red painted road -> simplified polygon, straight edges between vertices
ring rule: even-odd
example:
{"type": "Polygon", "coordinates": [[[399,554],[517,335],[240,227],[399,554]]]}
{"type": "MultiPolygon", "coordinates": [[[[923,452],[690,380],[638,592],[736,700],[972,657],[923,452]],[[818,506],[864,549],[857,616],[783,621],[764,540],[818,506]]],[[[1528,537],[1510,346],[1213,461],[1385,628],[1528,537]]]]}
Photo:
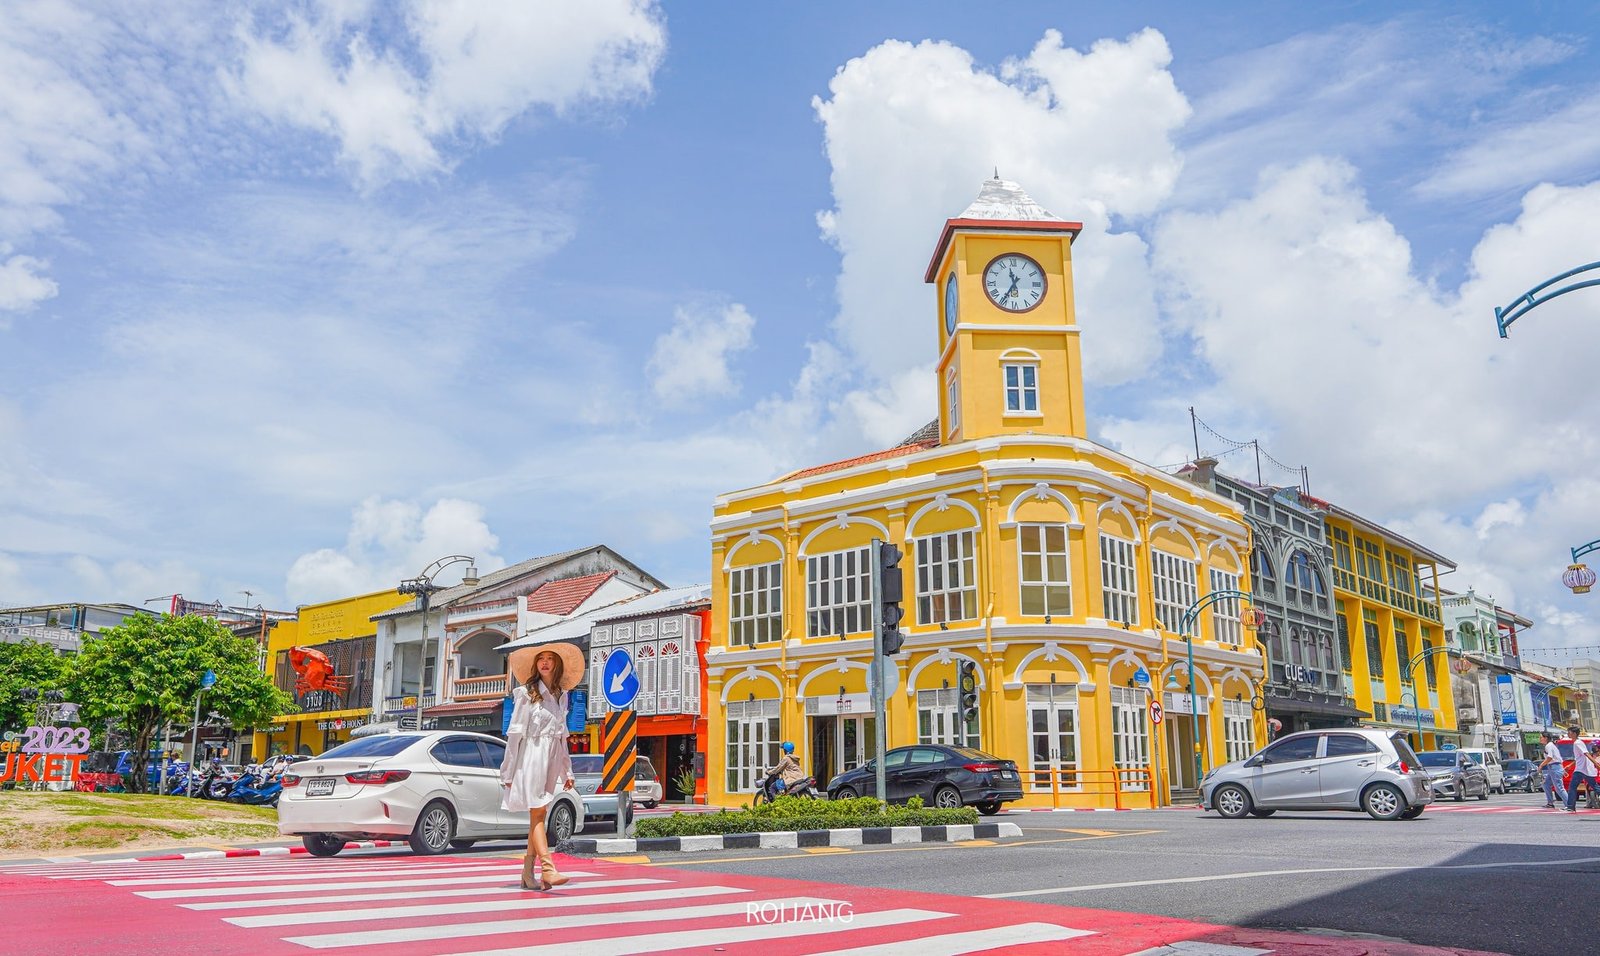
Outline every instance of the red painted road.
{"type": "MultiPolygon", "coordinates": [[[[333,859],[296,857],[170,862],[82,863],[0,867],[0,895],[6,902],[7,933],[0,935],[0,954],[163,954],[192,951],[251,954],[365,953],[374,956],[651,953],[868,954],[953,954],[982,952],[1079,956],[1261,956],[1268,954],[1340,955],[1373,952],[1371,941],[1247,930],[1137,914],[560,858],[574,880],[556,893],[525,893],[516,886],[520,861],[486,855],[421,858],[407,854],[354,854],[333,859]]],[[[1383,952],[1400,956],[1466,952],[1383,943],[1383,952]]]]}

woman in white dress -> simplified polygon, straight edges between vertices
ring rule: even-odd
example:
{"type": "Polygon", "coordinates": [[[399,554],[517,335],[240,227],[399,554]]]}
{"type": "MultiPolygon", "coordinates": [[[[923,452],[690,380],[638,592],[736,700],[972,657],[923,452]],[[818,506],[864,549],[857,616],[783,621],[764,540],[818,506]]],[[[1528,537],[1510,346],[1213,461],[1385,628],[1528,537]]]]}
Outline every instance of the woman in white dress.
{"type": "Polygon", "coordinates": [[[561,642],[519,649],[510,654],[508,662],[513,687],[514,706],[507,737],[507,750],[501,769],[504,810],[529,813],[529,837],[521,879],[523,889],[546,890],[569,882],[554,866],[546,831],[546,809],[561,789],[575,788],[567,742],[568,693],[583,679],[584,655],[576,645],[561,642]],[[535,876],[535,861],[540,872],[535,876]]]}

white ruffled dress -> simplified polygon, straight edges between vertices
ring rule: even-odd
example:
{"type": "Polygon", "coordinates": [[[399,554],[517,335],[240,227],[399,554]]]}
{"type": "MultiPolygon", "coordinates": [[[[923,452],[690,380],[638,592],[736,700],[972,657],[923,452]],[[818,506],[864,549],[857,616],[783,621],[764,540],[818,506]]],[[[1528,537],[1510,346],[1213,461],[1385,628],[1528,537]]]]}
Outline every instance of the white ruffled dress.
{"type": "Polygon", "coordinates": [[[552,697],[541,685],[540,700],[534,700],[523,685],[513,690],[513,712],[507,736],[507,752],[501,768],[501,781],[511,785],[503,791],[502,808],[513,813],[548,806],[572,774],[572,765],[567,746],[567,693],[552,697]]]}

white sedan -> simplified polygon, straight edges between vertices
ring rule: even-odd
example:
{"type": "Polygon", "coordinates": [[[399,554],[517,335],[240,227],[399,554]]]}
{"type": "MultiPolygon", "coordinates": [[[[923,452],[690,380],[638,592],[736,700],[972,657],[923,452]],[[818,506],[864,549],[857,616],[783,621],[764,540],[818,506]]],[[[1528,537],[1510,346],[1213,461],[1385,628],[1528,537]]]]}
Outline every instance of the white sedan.
{"type": "MultiPolygon", "coordinates": [[[[415,853],[429,855],[468,847],[479,840],[527,838],[528,814],[502,810],[499,771],[505,752],[505,742],[490,736],[463,732],[407,731],[358,738],[297,764],[284,777],[278,806],[280,834],[301,837],[309,853],[319,856],[337,855],[348,840],[405,837],[415,853]]],[[[566,790],[550,805],[547,826],[552,847],[583,829],[580,795],[566,790]]]]}

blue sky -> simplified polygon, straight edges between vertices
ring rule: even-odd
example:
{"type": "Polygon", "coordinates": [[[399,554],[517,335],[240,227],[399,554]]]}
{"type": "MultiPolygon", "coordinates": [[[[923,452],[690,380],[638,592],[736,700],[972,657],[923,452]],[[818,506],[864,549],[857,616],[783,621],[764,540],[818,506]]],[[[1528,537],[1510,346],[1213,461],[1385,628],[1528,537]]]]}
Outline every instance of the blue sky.
{"type": "Polygon", "coordinates": [[[1097,439],[1160,465],[1189,455],[1188,405],[1219,430],[1310,470],[1315,492],[1393,526],[1460,563],[1446,585],[1478,588],[1537,620],[1537,643],[1600,645],[1593,613],[1557,583],[1569,547],[1600,535],[1600,461],[1585,384],[1600,353],[1600,295],[1578,293],[1540,309],[1499,341],[1491,310],[1553,273],[1600,258],[1600,75],[1594,4],[1240,4],[1199,14],[1189,5],[919,4],[348,3],[275,5],[8,3],[1,10],[0,188],[0,604],[185,596],[281,607],[385,587],[446,553],[476,553],[485,567],[602,540],[677,584],[707,578],[710,499],[794,467],[887,446],[933,416],[934,295],[920,275],[941,221],[961,210],[996,167],[1055,213],[1086,222],[1076,255],[1092,428],[1097,439]]]}

